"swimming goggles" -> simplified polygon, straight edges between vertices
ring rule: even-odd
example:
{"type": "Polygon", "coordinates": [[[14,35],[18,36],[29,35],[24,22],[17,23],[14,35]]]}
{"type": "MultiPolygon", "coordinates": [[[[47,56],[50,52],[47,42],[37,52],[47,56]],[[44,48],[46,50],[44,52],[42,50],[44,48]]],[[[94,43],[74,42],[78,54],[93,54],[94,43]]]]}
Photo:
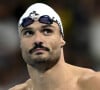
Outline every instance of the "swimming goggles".
{"type": "MultiPolygon", "coordinates": [[[[41,23],[46,24],[51,24],[55,21],[52,19],[47,15],[44,15],[42,16],[37,20],[41,23]]],[[[23,27],[25,27],[33,23],[34,23],[35,20],[33,18],[29,17],[25,18],[24,18],[21,25],[23,27]]],[[[57,22],[57,21],[56,20],[56,22],[57,22]]]]}

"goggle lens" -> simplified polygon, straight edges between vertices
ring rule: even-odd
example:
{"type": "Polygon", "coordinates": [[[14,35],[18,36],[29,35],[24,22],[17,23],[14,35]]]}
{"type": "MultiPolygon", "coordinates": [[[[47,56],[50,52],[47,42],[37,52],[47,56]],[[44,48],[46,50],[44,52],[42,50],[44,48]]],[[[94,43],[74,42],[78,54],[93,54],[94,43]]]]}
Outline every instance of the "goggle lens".
{"type": "Polygon", "coordinates": [[[21,23],[22,27],[25,27],[33,23],[35,21],[31,19],[33,18],[28,17],[26,18],[24,18],[22,24],[21,23]]]}
{"type": "MultiPolygon", "coordinates": [[[[45,16],[41,16],[38,21],[41,23],[46,24],[52,24],[53,22],[53,20],[47,15],[43,15],[45,16]]],[[[35,20],[29,17],[25,18],[24,17],[22,24],[21,23],[22,27],[25,27],[33,23],[34,21],[35,20]]]]}
{"type": "Polygon", "coordinates": [[[53,21],[49,16],[45,15],[43,17],[42,15],[39,19],[40,24],[41,23],[48,24],[52,24],[53,22],[53,21]]]}

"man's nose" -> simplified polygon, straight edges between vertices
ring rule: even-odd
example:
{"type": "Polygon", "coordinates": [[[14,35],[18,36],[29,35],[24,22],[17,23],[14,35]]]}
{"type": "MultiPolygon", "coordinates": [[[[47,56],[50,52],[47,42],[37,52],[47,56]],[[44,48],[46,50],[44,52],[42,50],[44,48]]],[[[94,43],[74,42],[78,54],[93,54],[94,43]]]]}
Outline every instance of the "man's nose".
{"type": "Polygon", "coordinates": [[[39,46],[38,47],[42,46],[43,42],[34,42],[35,46],[39,46]]]}
{"type": "Polygon", "coordinates": [[[39,44],[43,44],[43,36],[39,33],[38,32],[35,36],[34,41],[34,43],[39,44]]]}

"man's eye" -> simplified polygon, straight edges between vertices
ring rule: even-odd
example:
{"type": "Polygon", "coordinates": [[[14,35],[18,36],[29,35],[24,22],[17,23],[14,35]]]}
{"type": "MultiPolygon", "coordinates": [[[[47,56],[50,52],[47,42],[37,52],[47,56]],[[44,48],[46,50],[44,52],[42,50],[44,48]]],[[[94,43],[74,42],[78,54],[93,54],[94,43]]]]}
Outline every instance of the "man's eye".
{"type": "Polygon", "coordinates": [[[43,33],[46,35],[48,35],[52,33],[53,31],[50,29],[43,29],[43,33]]]}
{"type": "Polygon", "coordinates": [[[22,34],[24,35],[27,36],[31,36],[35,33],[32,31],[26,31],[22,34]]]}

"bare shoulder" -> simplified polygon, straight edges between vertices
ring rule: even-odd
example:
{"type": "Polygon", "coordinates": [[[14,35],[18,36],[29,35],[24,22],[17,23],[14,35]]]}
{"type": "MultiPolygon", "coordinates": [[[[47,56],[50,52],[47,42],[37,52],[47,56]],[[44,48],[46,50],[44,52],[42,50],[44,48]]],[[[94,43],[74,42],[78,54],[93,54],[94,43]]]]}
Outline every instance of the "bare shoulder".
{"type": "Polygon", "coordinates": [[[31,79],[28,79],[27,81],[21,84],[16,85],[13,87],[8,90],[33,90],[32,85],[31,79]]]}
{"type": "Polygon", "coordinates": [[[85,70],[85,71],[80,77],[78,81],[79,86],[83,89],[81,90],[100,90],[100,72],[96,72],[92,70],[87,70],[89,69],[85,70]]]}

